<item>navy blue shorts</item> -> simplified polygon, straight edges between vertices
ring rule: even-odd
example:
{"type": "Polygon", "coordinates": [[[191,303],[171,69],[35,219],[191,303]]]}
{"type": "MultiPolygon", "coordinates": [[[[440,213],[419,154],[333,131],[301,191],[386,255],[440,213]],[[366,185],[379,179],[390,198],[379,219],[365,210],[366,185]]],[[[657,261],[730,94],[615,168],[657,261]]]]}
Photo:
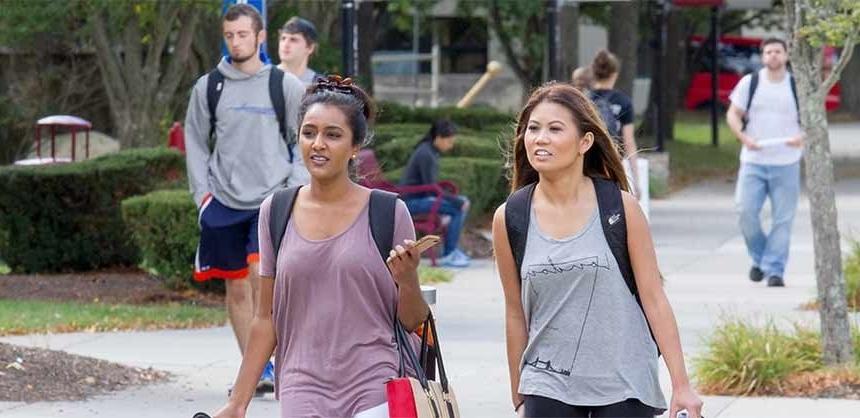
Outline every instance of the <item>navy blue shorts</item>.
{"type": "Polygon", "coordinates": [[[195,281],[205,281],[211,279],[243,279],[247,277],[249,264],[259,262],[258,223],[259,210],[239,210],[228,208],[210,195],[205,198],[198,215],[200,230],[200,239],[195,260],[195,268],[194,277],[195,281]]]}

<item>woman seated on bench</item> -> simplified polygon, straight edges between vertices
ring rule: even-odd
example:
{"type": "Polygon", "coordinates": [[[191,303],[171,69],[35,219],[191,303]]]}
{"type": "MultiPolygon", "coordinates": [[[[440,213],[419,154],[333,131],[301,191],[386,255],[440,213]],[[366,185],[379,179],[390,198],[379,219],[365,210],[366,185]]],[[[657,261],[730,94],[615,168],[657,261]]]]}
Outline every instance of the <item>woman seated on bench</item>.
{"type": "MultiPolygon", "coordinates": [[[[454,146],[456,127],[450,120],[437,120],[432,125],[429,131],[416,146],[402,175],[401,185],[421,185],[434,184],[438,183],[439,161],[440,153],[450,151],[454,146]]],[[[451,217],[447,229],[442,257],[437,261],[441,266],[454,267],[467,267],[470,263],[470,258],[458,248],[458,244],[466,214],[469,208],[469,200],[464,196],[446,194],[442,203],[438,210],[440,215],[446,215],[451,217]]],[[[406,205],[412,215],[429,213],[436,197],[426,193],[415,193],[405,197],[406,205]]]]}

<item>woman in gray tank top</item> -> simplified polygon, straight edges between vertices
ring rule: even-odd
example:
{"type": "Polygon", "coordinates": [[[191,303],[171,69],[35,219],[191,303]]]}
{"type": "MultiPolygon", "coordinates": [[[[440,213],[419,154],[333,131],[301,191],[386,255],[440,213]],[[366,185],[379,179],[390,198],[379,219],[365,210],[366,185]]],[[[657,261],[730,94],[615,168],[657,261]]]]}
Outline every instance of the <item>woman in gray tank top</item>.
{"type": "Polygon", "coordinates": [[[513,405],[520,417],[652,417],[670,409],[672,418],[679,410],[687,410],[690,417],[699,418],[702,403],[688,379],[675,318],[662,286],[649,228],[635,198],[630,193],[619,153],[592,102],[569,84],[552,83],[535,90],[519,116],[513,148],[512,191],[536,182],[527,223],[528,232],[519,272],[506,229],[505,204],[497,209],[493,223],[493,238],[496,261],[505,294],[507,347],[513,405]],[[593,179],[598,177],[614,181],[622,190],[629,256],[641,302],[641,309],[622,275],[602,229],[593,179]],[[658,381],[658,346],[669,369],[673,390],[671,402],[667,406],[658,381]]]}
{"type": "Polygon", "coordinates": [[[275,395],[280,400],[280,418],[310,417],[388,418],[385,382],[398,375],[399,357],[393,334],[395,316],[408,331],[417,328],[429,314],[429,308],[422,298],[417,273],[419,254],[412,250],[415,234],[408,210],[402,201],[397,202],[394,213],[393,243],[403,243],[393,247],[387,266],[375,244],[369,224],[369,203],[371,191],[353,182],[349,175],[349,165],[367,138],[368,125],[372,117],[372,103],[363,91],[349,82],[333,78],[316,84],[302,102],[300,117],[299,147],[311,177],[311,183],[298,191],[278,254],[274,253],[269,227],[269,216],[287,216],[284,212],[274,214],[271,195],[261,205],[259,226],[260,250],[260,301],[252,323],[249,341],[234,389],[226,405],[216,414],[214,418],[243,418],[265,363],[275,351],[275,395]]]}

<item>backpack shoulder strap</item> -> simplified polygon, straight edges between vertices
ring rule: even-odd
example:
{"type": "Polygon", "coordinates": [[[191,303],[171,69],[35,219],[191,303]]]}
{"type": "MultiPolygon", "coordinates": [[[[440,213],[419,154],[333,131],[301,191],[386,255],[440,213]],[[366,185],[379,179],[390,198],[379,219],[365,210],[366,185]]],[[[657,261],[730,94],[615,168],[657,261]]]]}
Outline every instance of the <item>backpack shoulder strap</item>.
{"type": "Polygon", "coordinates": [[[746,108],[744,112],[743,122],[742,127],[743,132],[748,124],[749,120],[749,112],[755,92],[758,86],[759,82],[759,75],[758,71],[754,71],[751,76],[749,87],[749,91],[746,104],[746,108]]]}
{"type": "Polygon", "coordinates": [[[274,257],[277,258],[279,251],[296,199],[299,190],[301,186],[295,186],[287,189],[280,189],[274,193],[271,203],[269,218],[270,237],[272,244],[274,257]]]}
{"type": "Polygon", "coordinates": [[[395,220],[395,211],[398,198],[396,194],[376,189],[372,189],[369,204],[369,213],[371,233],[380,255],[384,262],[388,257],[390,252],[393,247],[395,220]]]}
{"type": "Polygon", "coordinates": [[[270,70],[269,83],[269,95],[277,120],[281,137],[286,142],[289,153],[290,162],[292,163],[294,159],[294,152],[293,147],[287,134],[287,130],[285,122],[286,116],[286,106],[283,88],[284,72],[273,65],[270,70]]]}
{"type": "Polygon", "coordinates": [[[799,103],[797,91],[796,80],[790,72],[789,75],[789,81],[791,90],[795,105],[798,115],[798,121],[800,117],[799,107],[799,103]]]}
{"type": "Polygon", "coordinates": [[[215,136],[215,131],[217,119],[216,115],[217,107],[223,89],[224,81],[224,75],[216,68],[208,73],[207,78],[207,104],[210,116],[210,123],[209,140],[211,145],[210,148],[214,150],[215,136]]]}
{"type": "Polygon", "coordinates": [[[593,176],[592,180],[594,184],[601,224],[605,237],[627,286],[633,295],[638,297],[638,291],[629,258],[629,253],[627,243],[627,236],[626,219],[621,192],[617,184],[609,180],[593,176]]]}
{"type": "Polygon", "coordinates": [[[527,241],[531,210],[532,197],[535,189],[536,183],[532,183],[513,192],[506,201],[505,212],[505,220],[508,239],[517,269],[517,275],[520,276],[527,241]]]}
{"type": "MultiPolygon", "coordinates": [[[[645,314],[639,294],[629,255],[627,236],[626,218],[621,190],[615,182],[602,178],[592,177],[595,189],[601,224],[605,238],[627,286],[643,313],[645,314]]],[[[649,331],[656,344],[656,339],[649,325],[649,331]]],[[[660,354],[659,346],[657,347],[658,357],[660,354]]]]}

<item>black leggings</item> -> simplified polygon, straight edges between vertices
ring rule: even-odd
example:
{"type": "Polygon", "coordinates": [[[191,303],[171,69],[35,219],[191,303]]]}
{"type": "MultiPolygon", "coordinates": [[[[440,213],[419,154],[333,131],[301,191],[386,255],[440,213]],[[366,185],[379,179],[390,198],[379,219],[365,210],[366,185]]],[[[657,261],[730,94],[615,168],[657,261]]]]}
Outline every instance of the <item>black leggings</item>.
{"type": "Polygon", "coordinates": [[[569,405],[553,399],[534,395],[524,395],[525,418],[623,418],[652,418],[659,412],[636,399],[630,399],[614,404],[602,406],[577,406],[569,405]]]}

